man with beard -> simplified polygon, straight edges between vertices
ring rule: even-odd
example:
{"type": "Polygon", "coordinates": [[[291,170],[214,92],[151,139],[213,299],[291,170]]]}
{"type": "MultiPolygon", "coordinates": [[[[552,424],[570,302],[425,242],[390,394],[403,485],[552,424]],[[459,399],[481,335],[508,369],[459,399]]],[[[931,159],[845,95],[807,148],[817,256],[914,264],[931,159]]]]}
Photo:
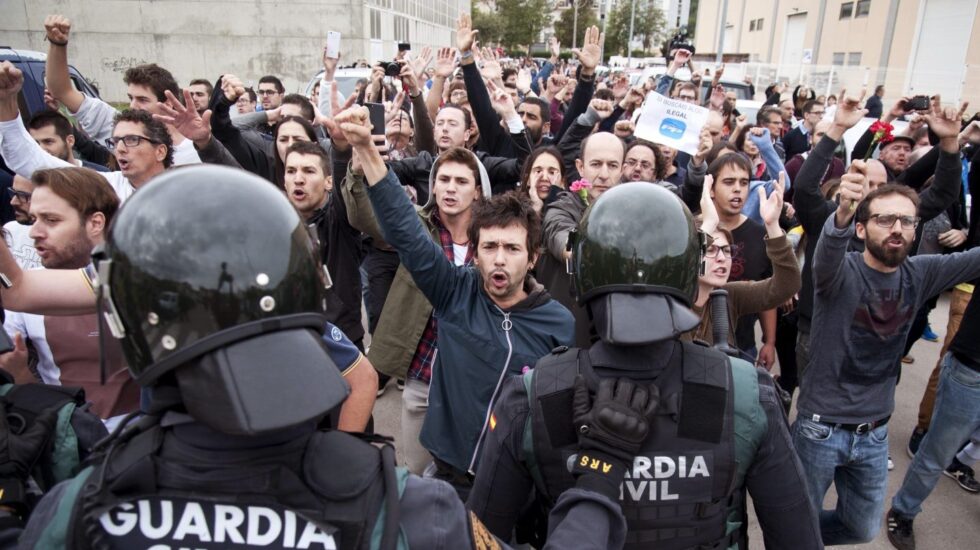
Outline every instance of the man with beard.
{"type": "Polygon", "coordinates": [[[821,512],[820,523],[824,545],[854,544],[872,541],[879,529],[887,487],[888,421],[894,410],[895,391],[903,347],[917,309],[930,297],[959,282],[980,276],[980,248],[957,254],[908,257],[918,223],[919,196],[904,185],[887,184],[870,192],[863,162],[856,161],[841,180],[839,206],[825,223],[813,256],[814,310],[810,336],[810,365],[803,375],[793,437],[815,508],[821,509],[828,488],[833,481],[838,495],[837,509],[821,512]],[[853,234],[865,242],[865,252],[847,252],[849,241],[853,234]]]}
{"type": "MultiPolygon", "coordinates": [[[[106,382],[100,384],[100,325],[96,314],[47,316],[7,311],[4,328],[15,344],[15,350],[0,357],[0,364],[20,382],[32,381],[35,375],[47,384],[82,387],[96,414],[105,421],[110,431],[125,414],[135,411],[139,403],[139,388],[128,372],[117,341],[105,338],[106,382]],[[37,351],[38,362],[34,376],[28,373],[27,351],[23,344],[24,339],[30,339],[37,351]]],[[[62,168],[35,171],[31,178],[35,188],[32,192],[29,213],[35,221],[29,230],[43,267],[50,269],[82,269],[90,263],[93,248],[103,243],[110,223],[120,203],[113,189],[101,175],[86,168],[62,168]]]]}
{"type": "Polygon", "coordinates": [[[528,97],[523,100],[517,108],[517,113],[521,118],[528,132],[528,136],[534,147],[545,145],[550,145],[554,142],[550,136],[551,132],[550,105],[545,101],[536,97],[528,97]]]}

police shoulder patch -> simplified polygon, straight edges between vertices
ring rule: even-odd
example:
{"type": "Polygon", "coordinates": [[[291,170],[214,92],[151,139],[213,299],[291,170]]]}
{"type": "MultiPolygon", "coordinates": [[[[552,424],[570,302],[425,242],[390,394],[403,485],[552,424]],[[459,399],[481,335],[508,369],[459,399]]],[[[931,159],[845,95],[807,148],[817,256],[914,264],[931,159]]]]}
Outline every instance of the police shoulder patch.
{"type": "Polygon", "coordinates": [[[340,342],[343,338],[343,334],[339,328],[335,326],[333,326],[331,330],[331,336],[334,341],[340,342]]]}
{"type": "Polygon", "coordinates": [[[469,510],[468,515],[471,531],[474,550],[502,550],[501,546],[497,540],[473,512],[469,510]]]}

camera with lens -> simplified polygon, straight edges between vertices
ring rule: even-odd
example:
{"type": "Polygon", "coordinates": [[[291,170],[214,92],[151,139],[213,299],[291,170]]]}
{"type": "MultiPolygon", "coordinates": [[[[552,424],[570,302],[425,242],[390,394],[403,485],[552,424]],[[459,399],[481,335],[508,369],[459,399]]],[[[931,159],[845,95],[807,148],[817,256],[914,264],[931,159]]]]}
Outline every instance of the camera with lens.
{"type": "Polygon", "coordinates": [[[389,77],[399,77],[403,64],[402,62],[385,62],[383,61],[379,63],[380,67],[384,70],[384,76],[389,77]]]}
{"type": "MultiPolygon", "coordinates": [[[[688,51],[693,55],[695,52],[695,48],[687,33],[687,27],[681,27],[676,35],[674,35],[669,44],[669,52],[671,52],[682,49],[688,51]]],[[[671,60],[673,56],[671,53],[671,60]]]]}

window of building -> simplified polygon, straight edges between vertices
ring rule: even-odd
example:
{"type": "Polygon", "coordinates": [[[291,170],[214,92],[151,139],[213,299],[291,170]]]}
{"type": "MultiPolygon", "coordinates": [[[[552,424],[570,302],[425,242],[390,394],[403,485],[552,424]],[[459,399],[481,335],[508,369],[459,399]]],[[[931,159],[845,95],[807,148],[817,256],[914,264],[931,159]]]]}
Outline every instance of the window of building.
{"type": "Polygon", "coordinates": [[[402,16],[394,15],[393,20],[394,40],[401,42],[410,42],[409,27],[409,20],[402,16]]]}
{"type": "Polygon", "coordinates": [[[845,52],[834,52],[832,55],[832,64],[835,66],[840,66],[844,65],[845,59],[845,52]]]}
{"type": "Polygon", "coordinates": [[[371,33],[370,35],[372,39],[381,39],[381,17],[380,11],[376,10],[370,10],[370,23],[371,33]]]}
{"type": "Polygon", "coordinates": [[[862,52],[852,52],[848,54],[848,65],[856,66],[861,64],[862,56],[862,52]]]}
{"type": "Polygon", "coordinates": [[[757,20],[756,21],[756,29],[757,31],[761,31],[763,27],[763,19],[761,18],[757,20]]]}
{"type": "Polygon", "coordinates": [[[839,19],[851,18],[853,14],[854,2],[845,2],[841,4],[839,19]]]}
{"type": "Polygon", "coordinates": [[[751,20],[750,22],[749,31],[751,32],[756,30],[755,23],[756,25],[756,20],[751,20]]]}
{"type": "Polygon", "coordinates": [[[856,6],[855,17],[864,17],[869,15],[870,10],[870,6],[871,0],[857,0],[856,6]]]}

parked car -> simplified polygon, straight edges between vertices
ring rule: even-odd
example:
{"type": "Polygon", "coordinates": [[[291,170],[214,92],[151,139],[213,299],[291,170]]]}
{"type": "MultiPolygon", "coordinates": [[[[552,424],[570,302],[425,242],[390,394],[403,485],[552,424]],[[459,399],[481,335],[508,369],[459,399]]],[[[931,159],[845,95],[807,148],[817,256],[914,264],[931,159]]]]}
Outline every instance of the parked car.
{"type": "MultiPolygon", "coordinates": [[[[37,112],[46,108],[44,101],[44,82],[46,54],[33,51],[15,49],[5,46],[0,46],[0,61],[9,61],[24,73],[24,85],[18,97],[18,102],[22,118],[27,119],[37,112]]],[[[75,67],[69,66],[70,77],[75,87],[84,94],[99,99],[99,92],[75,67]]]]}
{"type": "Polygon", "coordinates": [[[758,112],[763,107],[763,102],[749,99],[737,99],[735,107],[739,114],[746,116],[746,120],[751,124],[755,124],[758,112]]]}

